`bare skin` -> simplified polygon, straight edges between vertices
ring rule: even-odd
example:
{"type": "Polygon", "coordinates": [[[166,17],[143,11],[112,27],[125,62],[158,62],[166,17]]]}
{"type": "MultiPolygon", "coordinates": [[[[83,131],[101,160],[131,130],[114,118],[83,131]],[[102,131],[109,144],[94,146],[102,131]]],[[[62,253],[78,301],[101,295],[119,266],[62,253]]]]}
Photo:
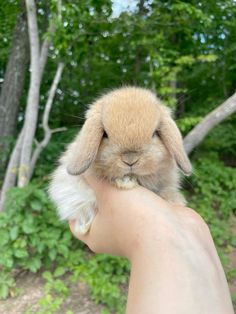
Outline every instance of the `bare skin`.
{"type": "Polygon", "coordinates": [[[85,178],[96,194],[98,203],[98,213],[88,234],[80,235],[74,231],[74,221],[70,222],[71,231],[77,238],[87,244],[91,250],[97,253],[106,253],[127,257],[131,263],[131,273],[126,314],[213,314],[233,314],[233,310],[226,278],[208,228],[204,221],[196,212],[191,209],[175,205],[171,205],[150,191],[140,186],[131,190],[119,190],[105,182],[97,179],[90,174],[86,174],[85,178]]]}

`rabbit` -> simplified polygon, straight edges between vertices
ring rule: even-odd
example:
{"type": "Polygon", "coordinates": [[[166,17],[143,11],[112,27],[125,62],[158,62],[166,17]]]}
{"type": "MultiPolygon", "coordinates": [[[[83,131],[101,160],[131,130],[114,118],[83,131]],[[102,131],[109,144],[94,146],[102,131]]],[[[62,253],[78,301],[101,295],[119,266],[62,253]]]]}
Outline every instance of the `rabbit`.
{"type": "Polygon", "coordinates": [[[50,197],[57,205],[60,218],[63,220],[76,219],[76,230],[82,234],[86,234],[89,230],[97,211],[95,194],[81,175],[89,168],[99,177],[107,180],[112,184],[121,189],[130,189],[140,185],[152,191],[171,203],[186,205],[185,199],[179,191],[180,183],[180,170],[186,175],[190,175],[192,171],[192,166],[185,152],[181,134],[171,116],[170,109],[163,105],[153,92],[139,87],[123,87],[111,91],[97,99],[89,108],[86,113],[86,120],[81,130],[75,139],[69,146],[60,159],[60,164],[53,174],[49,189],[50,197]]]}

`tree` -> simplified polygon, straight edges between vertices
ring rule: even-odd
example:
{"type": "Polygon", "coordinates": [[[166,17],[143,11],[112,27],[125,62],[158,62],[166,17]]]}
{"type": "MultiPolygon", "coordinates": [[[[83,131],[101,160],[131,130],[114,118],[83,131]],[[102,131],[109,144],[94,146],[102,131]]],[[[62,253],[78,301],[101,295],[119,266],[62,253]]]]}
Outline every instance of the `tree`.
{"type": "Polygon", "coordinates": [[[235,93],[219,106],[211,112],[199,123],[190,131],[184,139],[184,144],[186,152],[189,154],[192,152],[195,147],[199,145],[212,129],[220,123],[225,119],[231,115],[236,112],[236,93],[235,93]]]}
{"type": "Polygon", "coordinates": [[[5,176],[1,194],[1,209],[3,209],[6,194],[7,190],[15,185],[17,178],[18,180],[18,186],[22,187],[26,185],[32,175],[34,166],[43,147],[45,147],[50,139],[51,132],[48,126],[48,117],[57,86],[60,80],[62,72],[64,66],[63,63],[59,63],[57,72],[53,83],[48,102],[45,108],[45,118],[43,122],[46,138],[46,139],[39,144],[33,156],[32,157],[33,143],[36,131],[39,106],[39,97],[41,81],[48,55],[48,51],[50,44],[49,38],[46,37],[40,48],[39,34],[37,20],[36,8],[34,0],[26,0],[27,16],[30,47],[31,72],[30,79],[30,83],[27,101],[24,123],[12,153],[10,159],[5,176]]]}
{"type": "Polygon", "coordinates": [[[0,98],[0,153],[0,178],[3,176],[6,165],[10,143],[10,139],[15,135],[16,129],[18,112],[22,93],[24,85],[24,80],[29,59],[28,37],[26,13],[24,2],[21,0],[20,7],[20,11],[18,15],[13,37],[11,48],[2,86],[0,98]]]}

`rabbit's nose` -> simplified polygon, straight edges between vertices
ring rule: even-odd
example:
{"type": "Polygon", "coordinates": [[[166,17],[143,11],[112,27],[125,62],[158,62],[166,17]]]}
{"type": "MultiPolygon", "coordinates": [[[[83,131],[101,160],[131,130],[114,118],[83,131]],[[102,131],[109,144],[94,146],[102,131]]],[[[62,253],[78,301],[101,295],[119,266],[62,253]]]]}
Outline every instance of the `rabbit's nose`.
{"type": "Polygon", "coordinates": [[[138,162],[139,158],[136,154],[130,153],[125,153],[127,154],[123,154],[121,158],[124,163],[129,166],[132,166],[138,162]]]}

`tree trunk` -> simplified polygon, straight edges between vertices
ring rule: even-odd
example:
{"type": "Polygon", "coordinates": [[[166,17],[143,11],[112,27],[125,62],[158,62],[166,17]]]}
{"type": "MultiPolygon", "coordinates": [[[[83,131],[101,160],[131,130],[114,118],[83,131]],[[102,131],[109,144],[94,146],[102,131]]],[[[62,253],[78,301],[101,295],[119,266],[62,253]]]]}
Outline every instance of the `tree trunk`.
{"type": "Polygon", "coordinates": [[[199,145],[206,136],[211,130],[213,128],[229,116],[235,112],[236,112],[236,93],[234,93],[234,94],[214,110],[207,115],[204,119],[193,128],[184,139],[184,143],[185,149],[188,154],[190,154],[195,147],[199,145]]]}
{"type": "Polygon", "coordinates": [[[17,117],[20,100],[24,85],[24,81],[27,65],[29,60],[28,43],[27,22],[24,2],[22,1],[21,7],[21,12],[18,16],[14,33],[11,50],[6,69],[0,97],[0,177],[3,177],[7,160],[10,141],[9,141],[15,134],[17,121],[17,117]]]}
{"type": "Polygon", "coordinates": [[[40,48],[38,28],[35,2],[32,0],[26,0],[27,15],[30,46],[31,70],[30,85],[27,99],[26,116],[25,114],[24,129],[25,129],[21,153],[19,172],[18,181],[18,186],[21,187],[25,186],[28,183],[29,179],[30,162],[31,158],[33,142],[37,124],[39,102],[40,82],[42,77],[40,67],[40,48]]]}
{"type": "Polygon", "coordinates": [[[1,192],[0,205],[0,211],[3,211],[4,207],[4,203],[6,198],[6,194],[8,190],[14,186],[15,186],[18,172],[19,160],[20,155],[21,153],[23,138],[24,134],[24,130],[22,128],[20,135],[19,135],[15,146],[10,158],[7,168],[1,192]]]}
{"type": "Polygon", "coordinates": [[[59,63],[58,66],[55,76],[50,89],[47,101],[45,107],[44,111],[42,124],[44,131],[44,136],[43,140],[39,143],[37,143],[37,147],[35,149],[31,160],[30,167],[29,175],[29,179],[31,179],[36,163],[40,155],[43,150],[48,144],[50,140],[53,133],[60,131],[64,131],[67,129],[65,128],[60,128],[52,130],[50,128],[48,123],[49,121],[49,117],[51,109],[55,95],[57,87],[61,79],[62,72],[64,68],[64,63],[59,63]]]}
{"type": "MultiPolygon", "coordinates": [[[[18,179],[18,186],[21,187],[25,186],[29,181],[32,165],[32,149],[37,123],[39,104],[39,99],[40,85],[47,59],[50,42],[49,37],[45,38],[41,47],[40,47],[35,0],[25,0],[26,3],[27,15],[28,30],[30,42],[30,55],[31,64],[30,85],[27,99],[27,103],[24,124],[15,146],[11,154],[4,180],[3,187],[1,192],[0,209],[2,211],[7,190],[14,186],[17,179],[18,179]]],[[[54,27],[50,27],[49,31],[54,33],[54,27]]],[[[52,130],[52,133],[61,130],[52,130]]]]}

